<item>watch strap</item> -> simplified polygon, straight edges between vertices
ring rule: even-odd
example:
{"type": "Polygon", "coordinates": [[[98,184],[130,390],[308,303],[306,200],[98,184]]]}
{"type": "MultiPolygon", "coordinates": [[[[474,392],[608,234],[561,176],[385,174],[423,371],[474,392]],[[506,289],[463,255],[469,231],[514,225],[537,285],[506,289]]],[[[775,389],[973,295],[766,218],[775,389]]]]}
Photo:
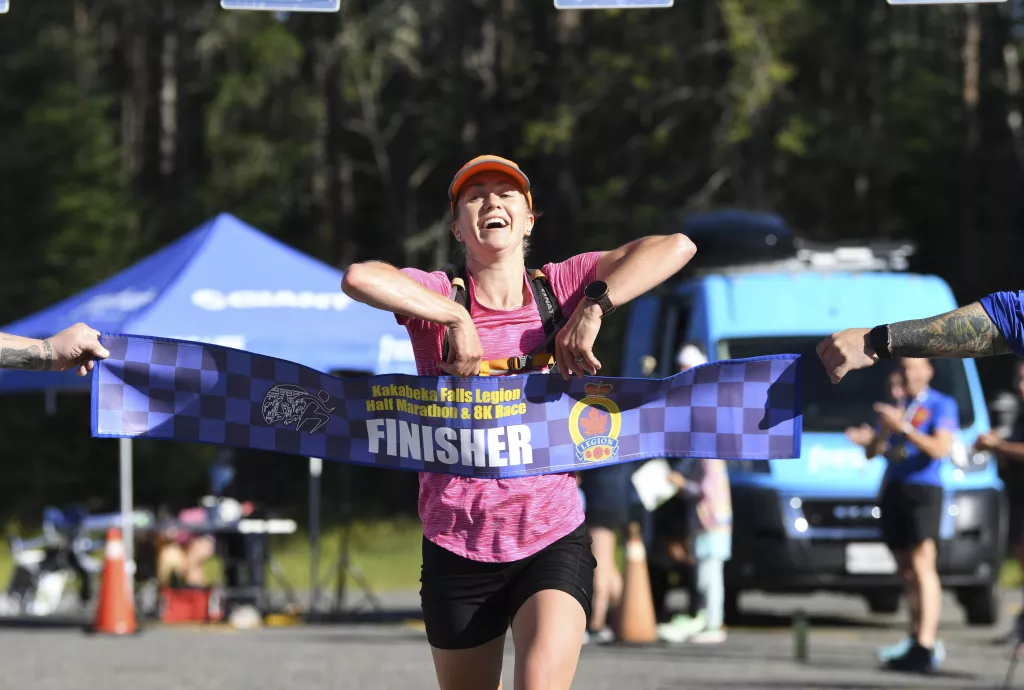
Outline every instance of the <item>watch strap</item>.
{"type": "Polygon", "coordinates": [[[870,330],[869,337],[869,341],[872,348],[880,359],[891,359],[892,355],[890,348],[890,338],[888,325],[879,325],[870,330]]]}
{"type": "Polygon", "coordinates": [[[586,299],[594,303],[598,304],[602,311],[602,317],[614,311],[616,307],[611,301],[609,295],[609,291],[606,284],[603,294],[596,298],[585,295],[586,299]]]}

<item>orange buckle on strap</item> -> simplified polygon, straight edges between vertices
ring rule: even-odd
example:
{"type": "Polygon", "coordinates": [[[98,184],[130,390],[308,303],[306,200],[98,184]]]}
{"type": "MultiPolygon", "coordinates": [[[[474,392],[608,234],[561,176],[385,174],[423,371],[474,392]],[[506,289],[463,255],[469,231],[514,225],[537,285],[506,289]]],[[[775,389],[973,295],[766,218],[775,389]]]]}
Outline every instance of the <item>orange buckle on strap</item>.
{"type": "Polygon", "coordinates": [[[530,365],[532,357],[526,355],[516,357],[509,357],[507,361],[508,370],[513,371],[519,371],[526,368],[530,365]]]}
{"type": "Polygon", "coordinates": [[[538,369],[554,364],[554,356],[546,353],[534,355],[526,355],[501,359],[485,360],[480,363],[480,376],[513,372],[519,372],[534,368],[538,369]]]}

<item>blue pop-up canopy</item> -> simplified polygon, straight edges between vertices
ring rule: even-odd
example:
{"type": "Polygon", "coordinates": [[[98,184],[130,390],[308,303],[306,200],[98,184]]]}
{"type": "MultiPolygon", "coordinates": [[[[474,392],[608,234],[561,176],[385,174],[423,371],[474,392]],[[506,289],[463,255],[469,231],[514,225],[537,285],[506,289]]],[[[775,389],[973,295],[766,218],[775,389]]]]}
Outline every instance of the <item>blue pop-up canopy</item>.
{"type": "MultiPolygon", "coordinates": [[[[342,370],[377,373],[416,373],[407,333],[390,314],[350,300],[340,289],[343,272],[281,243],[228,214],[221,214],[159,251],[114,276],[47,309],[1,328],[3,332],[39,338],[49,336],[81,320],[99,331],[159,336],[215,343],[290,360],[325,372],[342,370]]],[[[0,371],[0,391],[88,388],[89,380],[68,373],[54,374],[0,371]]]]}
{"type": "MultiPolygon", "coordinates": [[[[416,373],[411,346],[406,332],[390,314],[350,300],[340,289],[343,273],[260,232],[231,215],[221,214],[159,251],[110,278],[47,309],[1,328],[2,332],[44,339],[80,321],[102,332],[148,335],[214,343],[278,357],[328,373],[339,370],[366,373],[416,373]]],[[[92,377],[79,377],[72,372],[49,373],[0,370],[0,394],[23,391],[88,390],[92,377]]],[[[130,560],[132,537],[132,449],[130,439],[120,439],[120,482],[122,526],[130,560]]],[[[319,476],[319,460],[311,459],[311,483],[319,476]]]]}

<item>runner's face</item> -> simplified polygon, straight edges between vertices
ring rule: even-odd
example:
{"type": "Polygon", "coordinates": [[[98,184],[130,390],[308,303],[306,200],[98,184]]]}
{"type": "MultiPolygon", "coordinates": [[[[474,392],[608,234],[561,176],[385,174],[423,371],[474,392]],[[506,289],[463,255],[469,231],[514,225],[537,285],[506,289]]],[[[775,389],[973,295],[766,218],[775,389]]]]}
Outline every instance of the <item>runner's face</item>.
{"type": "Polygon", "coordinates": [[[894,401],[899,401],[904,397],[903,384],[903,378],[901,372],[895,371],[889,376],[889,392],[890,398],[894,401]]]}
{"type": "Polygon", "coordinates": [[[900,370],[904,380],[904,387],[907,395],[913,397],[925,391],[930,383],[933,374],[933,370],[927,359],[917,358],[906,358],[901,361],[900,370]]]}
{"type": "Polygon", "coordinates": [[[458,206],[458,215],[453,228],[456,237],[466,244],[467,252],[475,256],[483,254],[495,254],[521,248],[525,237],[531,235],[534,217],[528,206],[525,195],[512,178],[501,173],[485,172],[471,178],[461,190],[458,206]]]}

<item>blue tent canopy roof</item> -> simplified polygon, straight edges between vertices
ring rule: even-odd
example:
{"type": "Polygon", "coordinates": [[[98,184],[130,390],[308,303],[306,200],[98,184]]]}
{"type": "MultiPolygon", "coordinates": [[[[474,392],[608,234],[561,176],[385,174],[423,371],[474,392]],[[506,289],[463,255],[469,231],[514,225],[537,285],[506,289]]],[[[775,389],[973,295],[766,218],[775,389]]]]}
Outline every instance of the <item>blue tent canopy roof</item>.
{"type": "MultiPolygon", "coordinates": [[[[35,314],[1,328],[4,332],[32,337],[47,337],[81,320],[102,332],[130,333],[215,343],[293,361],[322,371],[345,370],[375,373],[416,373],[408,336],[392,315],[350,300],[340,289],[343,273],[266,235],[229,214],[220,214],[166,247],[100,283],[35,314]]],[[[89,379],[68,374],[46,374],[0,371],[0,391],[52,388],[67,389],[87,387],[89,379]]]]}

